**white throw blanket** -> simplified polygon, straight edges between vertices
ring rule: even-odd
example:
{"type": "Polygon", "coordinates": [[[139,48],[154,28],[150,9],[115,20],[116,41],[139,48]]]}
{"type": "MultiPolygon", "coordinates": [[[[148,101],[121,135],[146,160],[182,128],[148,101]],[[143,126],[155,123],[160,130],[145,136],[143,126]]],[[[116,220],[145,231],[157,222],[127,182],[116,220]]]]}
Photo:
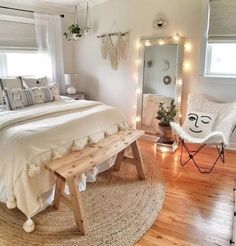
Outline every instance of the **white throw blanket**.
{"type": "Polygon", "coordinates": [[[43,166],[52,159],[60,157],[74,150],[83,148],[89,143],[98,141],[110,134],[115,133],[118,129],[127,127],[126,119],[120,111],[110,106],[105,105],[99,102],[87,101],[59,100],[61,101],[31,107],[18,111],[10,111],[0,112],[0,191],[5,194],[1,198],[10,208],[15,201],[18,208],[29,218],[31,217],[43,208],[44,202],[41,195],[51,190],[55,182],[53,175],[48,172],[43,166]]]}

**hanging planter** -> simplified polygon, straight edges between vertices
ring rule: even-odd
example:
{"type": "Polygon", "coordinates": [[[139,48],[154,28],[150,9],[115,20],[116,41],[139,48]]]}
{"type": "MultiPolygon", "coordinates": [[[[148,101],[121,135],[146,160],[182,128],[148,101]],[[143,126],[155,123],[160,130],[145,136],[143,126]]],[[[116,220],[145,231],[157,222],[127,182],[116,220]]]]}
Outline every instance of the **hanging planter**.
{"type": "Polygon", "coordinates": [[[65,32],[64,35],[65,37],[68,41],[73,40],[79,40],[77,39],[83,36],[83,35],[87,35],[92,28],[91,27],[91,22],[89,8],[88,2],[87,4],[86,12],[85,27],[82,29],[80,28],[79,23],[79,17],[77,5],[75,7],[74,20],[74,24],[70,25],[68,28],[68,32],[65,32]]]}
{"type": "Polygon", "coordinates": [[[65,38],[69,41],[73,39],[73,40],[77,40],[79,37],[83,37],[82,36],[81,30],[78,24],[72,24],[72,25],[68,27],[68,32],[65,32],[64,34],[65,38]]]}

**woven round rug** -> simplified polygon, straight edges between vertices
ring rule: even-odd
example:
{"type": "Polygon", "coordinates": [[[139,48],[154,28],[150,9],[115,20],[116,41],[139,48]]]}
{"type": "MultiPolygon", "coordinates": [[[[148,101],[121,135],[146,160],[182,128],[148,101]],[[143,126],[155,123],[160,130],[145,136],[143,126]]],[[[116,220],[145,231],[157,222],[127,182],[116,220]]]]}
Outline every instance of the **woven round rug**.
{"type": "Polygon", "coordinates": [[[130,246],[135,244],[150,228],[156,219],[163,205],[165,189],[162,177],[155,159],[150,159],[145,155],[143,155],[145,168],[145,172],[147,179],[143,181],[138,179],[136,170],[133,165],[127,163],[123,163],[121,171],[117,172],[112,169],[97,176],[97,182],[87,185],[86,191],[82,192],[82,196],[85,212],[89,227],[89,232],[86,236],[82,236],[79,232],[75,223],[72,211],[62,204],[57,212],[52,206],[48,208],[34,217],[33,219],[36,225],[35,231],[30,234],[24,232],[22,226],[26,219],[24,215],[17,209],[12,210],[8,210],[4,204],[0,204],[0,245],[25,245],[60,245],[99,246],[106,245],[113,246],[130,246]]]}

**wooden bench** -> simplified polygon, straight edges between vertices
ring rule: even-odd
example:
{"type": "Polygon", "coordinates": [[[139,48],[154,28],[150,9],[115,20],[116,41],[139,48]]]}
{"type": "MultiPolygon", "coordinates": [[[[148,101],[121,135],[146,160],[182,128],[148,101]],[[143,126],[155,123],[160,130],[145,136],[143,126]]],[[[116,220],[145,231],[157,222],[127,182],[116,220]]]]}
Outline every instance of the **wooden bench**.
{"type": "Polygon", "coordinates": [[[73,152],[62,158],[49,162],[46,166],[47,169],[53,172],[57,177],[54,199],[54,205],[55,209],[59,209],[60,200],[74,212],[75,221],[80,231],[84,236],[87,233],[88,229],[82,202],[81,195],[78,189],[78,177],[117,154],[114,170],[120,170],[122,163],[125,157],[124,155],[125,149],[130,145],[133,153],[133,161],[136,166],[139,179],[145,179],[143,168],[143,164],[138,145],[137,140],[143,133],[143,131],[137,130],[124,130],[112,135],[97,143],[84,148],[83,150],[77,152],[73,152]],[[67,182],[68,184],[70,195],[64,193],[65,184],[67,182]]]}

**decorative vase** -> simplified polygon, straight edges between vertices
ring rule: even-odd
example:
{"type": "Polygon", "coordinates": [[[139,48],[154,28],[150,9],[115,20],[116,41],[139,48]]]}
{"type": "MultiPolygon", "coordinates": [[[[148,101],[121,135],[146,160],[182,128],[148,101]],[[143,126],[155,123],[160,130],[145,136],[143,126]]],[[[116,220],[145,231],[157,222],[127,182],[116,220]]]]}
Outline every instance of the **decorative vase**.
{"type": "Polygon", "coordinates": [[[67,93],[70,95],[76,94],[77,91],[75,87],[71,86],[69,86],[67,90],[67,93]]]}
{"type": "Polygon", "coordinates": [[[161,137],[163,141],[163,143],[169,144],[173,144],[173,143],[175,140],[174,134],[170,125],[170,124],[164,122],[160,122],[159,125],[160,130],[161,134],[161,137]]]}

